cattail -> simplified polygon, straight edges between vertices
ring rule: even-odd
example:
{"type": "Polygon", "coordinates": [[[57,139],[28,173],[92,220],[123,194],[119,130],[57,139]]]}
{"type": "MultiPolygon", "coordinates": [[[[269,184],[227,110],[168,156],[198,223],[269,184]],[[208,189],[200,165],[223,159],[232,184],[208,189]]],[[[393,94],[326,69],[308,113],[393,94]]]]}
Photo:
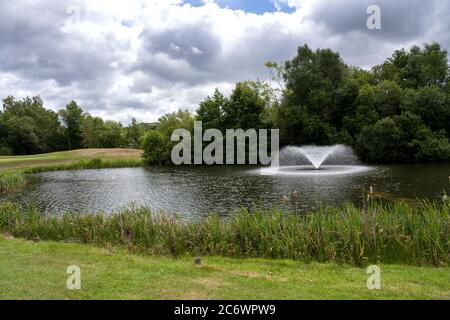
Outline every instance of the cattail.
{"type": "Polygon", "coordinates": [[[282,201],[285,205],[286,202],[287,204],[289,200],[287,196],[285,195],[283,195],[282,200],[282,201]]]}

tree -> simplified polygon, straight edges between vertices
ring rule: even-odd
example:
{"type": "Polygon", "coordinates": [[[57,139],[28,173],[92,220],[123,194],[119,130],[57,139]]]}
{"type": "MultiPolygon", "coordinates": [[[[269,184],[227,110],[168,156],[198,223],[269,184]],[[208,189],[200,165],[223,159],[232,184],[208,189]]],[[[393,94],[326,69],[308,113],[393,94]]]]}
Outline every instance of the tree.
{"type": "Polygon", "coordinates": [[[102,134],[104,123],[102,119],[98,117],[94,117],[88,114],[86,114],[81,124],[81,130],[83,143],[83,147],[88,148],[103,148],[102,141],[102,134]]]}
{"type": "Polygon", "coordinates": [[[329,121],[335,117],[333,110],[338,110],[335,104],[335,100],[336,91],[341,85],[346,73],[348,72],[348,68],[343,62],[339,54],[328,49],[319,49],[314,52],[306,45],[297,49],[297,56],[293,59],[285,63],[284,80],[286,84],[286,89],[285,98],[291,105],[301,105],[307,107],[309,112],[313,115],[318,115],[322,120],[329,121]]]}
{"type": "Polygon", "coordinates": [[[143,157],[147,164],[152,165],[171,165],[171,154],[172,148],[178,143],[171,141],[172,133],[177,129],[186,129],[193,135],[194,122],[194,118],[190,112],[178,110],[178,112],[167,114],[160,118],[155,128],[149,131],[144,135],[142,143],[142,149],[144,150],[143,157]]]}
{"type": "Polygon", "coordinates": [[[27,97],[21,100],[16,100],[14,97],[10,96],[3,100],[3,109],[0,122],[1,129],[0,144],[7,149],[11,150],[16,154],[43,153],[63,149],[62,134],[62,130],[56,113],[43,107],[43,100],[39,97],[27,97]],[[22,123],[23,130],[19,129],[22,123]]]}
{"type": "MultiPolygon", "coordinates": [[[[400,115],[385,118],[379,121],[375,125],[369,126],[365,126],[362,130],[357,142],[357,149],[363,160],[371,162],[406,162],[425,161],[424,154],[430,156],[427,161],[442,161],[445,153],[445,137],[434,135],[430,129],[425,125],[419,116],[409,112],[405,112],[400,115]]],[[[449,156],[446,160],[450,160],[449,156]]]]}
{"type": "Polygon", "coordinates": [[[83,110],[78,106],[76,102],[72,100],[64,109],[59,110],[59,114],[65,129],[65,134],[67,141],[69,150],[78,149],[83,146],[83,138],[81,130],[81,125],[84,117],[83,110]]]}
{"type": "Polygon", "coordinates": [[[367,106],[376,111],[382,117],[386,117],[395,115],[400,113],[400,107],[402,99],[402,90],[396,82],[389,80],[385,80],[374,86],[367,84],[361,87],[357,100],[357,105],[363,105],[367,106]]]}
{"type": "Polygon", "coordinates": [[[425,124],[429,126],[434,131],[445,130],[449,138],[450,136],[450,107],[448,98],[443,90],[436,86],[430,86],[426,87],[423,87],[416,90],[407,90],[402,101],[402,109],[419,115],[423,120],[425,124]]]}
{"type": "Polygon", "coordinates": [[[144,128],[139,124],[135,118],[133,118],[131,123],[126,129],[126,133],[128,146],[135,148],[139,147],[142,137],[144,134],[144,128]]]}
{"type": "Polygon", "coordinates": [[[105,148],[113,148],[124,147],[126,139],[125,138],[125,133],[121,124],[115,121],[106,121],[104,123],[100,138],[102,147],[105,148]]]}
{"type": "Polygon", "coordinates": [[[197,120],[202,121],[203,127],[205,130],[213,128],[221,130],[227,129],[224,126],[224,117],[223,113],[225,104],[228,103],[228,99],[216,88],[213,96],[209,96],[199,104],[199,107],[196,112],[197,114],[197,120]]]}
{"type": "Polygon", "coordinates": [[[264,85],[259,82],[249,81],[237,83],[228,100],[223,105],[223,124],[226,129],[259,129],[263,127],[263,124],[261,116],[267,105],[267,97],[264,85]]]}
{"type": "Polygon", "coordinates": [[[433,133],[430,129],[425,127],[417,133],[418,138],[413,141],[413,145],[417,148],[417,152],[415,155],[415,161],[422,162],[446,162],[450,161],[450,143],[448,139],[441,133],[433,133]]]}
{"type": "Polygon", "coordinates": [[[448,79],[448,52],[442,49],[438,43],[425,44],[424,50],[417,46],[412,46],[408,52],[404,49],[395,51],[391,58],[390,58],[380,66],[375,67],[373,70],[379,80],[391,80],[396,82],[404,88],[418,88],[428,86],[434,86],[443,87],[448,79]]]}
{"type": "Polygon", "coordinates": [[[406,155],[399,148],[402,142],[401,139],[401,132],[393,119],[388,117],[381,120],[372,126],[364,126],[357,140],[357,151],[360,156],[365,161],[382,163],[383,162],[396,162],[403,159],[406,155]]]}
{"type": "Polygon", "coordinates": [[[306,107],[302,107],[291,105],[288,103],[284,103],[280,108],[278,112],[275,127],[280,130],[281,145],[291,145],[314,144],[324,145],[329,143],[330,136],[334,134],[333,128],[323,122],[316,116],[310,115],[306,107]]]}

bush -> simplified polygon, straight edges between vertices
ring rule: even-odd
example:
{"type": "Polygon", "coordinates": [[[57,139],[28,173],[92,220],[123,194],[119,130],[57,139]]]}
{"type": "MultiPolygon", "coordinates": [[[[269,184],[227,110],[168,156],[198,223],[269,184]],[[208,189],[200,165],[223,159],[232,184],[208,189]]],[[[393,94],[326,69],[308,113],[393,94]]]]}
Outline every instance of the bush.
{"type": "Polygon", "coordinates": [[[9,147],[5,146],[1,146],[3,147],[0,147],[0,155],[3,156],[8,156],[13,155],[13,150],[9,147]]]}

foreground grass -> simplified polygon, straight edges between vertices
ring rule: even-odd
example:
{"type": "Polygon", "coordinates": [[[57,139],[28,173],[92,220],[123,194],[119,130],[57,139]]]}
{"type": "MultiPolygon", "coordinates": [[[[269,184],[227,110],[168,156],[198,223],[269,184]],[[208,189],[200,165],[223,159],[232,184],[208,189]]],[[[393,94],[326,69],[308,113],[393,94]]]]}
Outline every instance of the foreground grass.
{"type": "Polygon", "coordinates": [[[179,258],[136,256],[121,250],[103,249],[85,245],[50,242],[33,242],[0,236],[0,299],[450,299],[450,268],[425,268],[397,265],[381,265],[382,275],[382,290],[368,290],[366,286],[367,276],[365,269],[342,265],[313,263],[308,264],[287,260],[237,259],[214,257],[204,258],[201,266],[195,266],[192,257],[183,256],[179,258]],[[69,265],[78,265],[81,269],[81,291],[73,291],[66,288],[67,277],[66,270],[69,265]]]}
{"type": "Polygon", "coordinates": [[[129,208],[113,215],[91,214],[43,214],[31,207],[24,207],[11,203],[1,203],[0,208],[0,231],[8,232],[15,236],[38,240],[68,241],[126,248],[130,252],[157,255],[181,256],[186,255],[219,256],[229,257],[294,259],[299,261],[336,262],[362,266],[373,263],[398,263],[417,265],[450,266],[450,213],[447,205],[425,202],[415,208],[405,204],[392,204],[372,203],[364,210],[351,205],[334,208],[325,208],[303,215],[256,208],[250,211],[243,209],[225,219],[215,215],[196,221],[188,221],[166,214],[155,214],[145,208],[129,208]]]}

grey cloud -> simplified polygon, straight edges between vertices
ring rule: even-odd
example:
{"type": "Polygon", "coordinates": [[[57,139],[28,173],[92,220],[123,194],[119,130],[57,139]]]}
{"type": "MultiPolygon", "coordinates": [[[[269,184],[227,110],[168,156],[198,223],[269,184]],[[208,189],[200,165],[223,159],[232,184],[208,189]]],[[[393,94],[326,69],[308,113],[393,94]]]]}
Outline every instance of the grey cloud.
{"type": "MultiPolygon", "coordinates": [[[[150,77],[157,76],[162,85],[166,85],[181,82],[191,85],[214,82],[231,82],[259,78],[266,78],[268,73],[263,64],[269,60],[282,61],[291,57],[296,51],[297,46],[303,43],[307,39],[302,39],[293,33],[286,33],[282,24],[278,23],[269,23],[257,28],[250,27],[236,35],[236,42],[233,49],[225,51],[214,32],[207,23],[200,22],[194,25],[184,25],[174,29],[156,34],[150,30],[145,30],[141,36],[144,42],[143,50],[140,52],[138,60],[129,68],[129,72],[144,72],[150,77]],[[190,48],[196,48],[202,52],[196,55],[189,51],[190,48]]],[[[136,86],[135,93],[139,90],[141,86],[136,86]]]]}
{"type": "MultiPolygon", "coordinates": [[[[249,79],[266,79],[269,74],[263,64],[268,60],[281,62],[293,57],[298,46],[306,43],[313,48],[330,48],[339,52],[347,63],[364,67],[370,67],[381,62],[395,50],[413,43],[421,45],[425,42],[437,41],[450,50],[450,2],[434,0],[425,1],[415,0],[337,0],[331,1],[313,0],[311,13],[304,21],[298,20],[298,27],[286,24],[282,19],[248,19],[255,24],[243,23],[231,44],[222,40],[222,36],[209,21],[214,21],[214,12],[206,19],[187,19],[150,29],[144,22],[146,15],[129,21],[127,17],[119,17],[117,21],[109,21],[107,17],[98,12],[89,13],[89,3],[85,0],[17,0],[0,1],[0,75],[7,74],[0,88],[2,94],[40,94],[48,104],[54,107],[61,107],[71,99],[75,99],[89,112],[127,121],[133,116],[152,116],[141,120],[154,120],[155,115],[160,115],[178,108],[194,109],[196,104],[216,86],[230,88],[234,82],[249,79]],[[69,5],[79,5],[82,10],[81,17],[98,26],[108,26],[95,41],[90,39],[88,29],[79,33],[64,33],[63,27],[68,17],[66,10],[69,5]],[[366,28],[366,9],[369,4],[378,4],[382,11],[382,30],[371,31],[366,28]],[[114,31],[133,30],[136,26],[144,28],[139,38],[125,39],[114,31]],[[137,60],[123,59],[128,53],[137,54],[137,60]],[[133,42],[138,43],[139,52],[132,48],[133,42]]],[[[151,10],[159,10],[158,5],[151,10]]]]}
{"type": "Polygon", "coordinates": [[[425,32],[432,24],[437,22],[435,18],[436,9],[440,0],[430,0],[426,1],[420,0],[344,0],[328,1],[321,0],[312,2],[312,11],[309,18],[317,23],[325,25],[333,32],[343,34],[357,31],[365,34],[371,37],[379,37],[388,40],[404,41],[417,38],[425,33],[425,32]],[[381,12],[382,30],[369,30],[366,26],[366,21],[369,16],[366,10],[371,5],[379,5],[381,12]]]}
{"type": "Polygon", "coordinates": [[[176,28],[161,32],[155,32],[151,30],[145,30],[140,37],[147,52],[167,54],[171,59],[183,59],[193,66],[200,69],[208,68],[215,60],[221,49],[221,44],[218,37],[214,32],[208,23],[200,21],[199,23],[188,25],[181,25],[176,28]]]}
{"type": "Polygon", "coordinates": [[[75,82],[97,79],[113,71],[109,65],[118,58],[117,51],[118,41],[114,41],[114,34],[110,34],[100,41],[88,41],[75,35],[65,33],[61,30],[70,17],[66,11],[69,4],[78,3],[80,8],[84,8],[83,2],[50,0],[44,1],[28,2],[24,5],[14,1],[4,1],[0,3],[0,40],[2,44],[0,48],[0,70],[19,74],[24,77],[39,80],[55,79],[60,86],[67,86],[75,82]]]}

